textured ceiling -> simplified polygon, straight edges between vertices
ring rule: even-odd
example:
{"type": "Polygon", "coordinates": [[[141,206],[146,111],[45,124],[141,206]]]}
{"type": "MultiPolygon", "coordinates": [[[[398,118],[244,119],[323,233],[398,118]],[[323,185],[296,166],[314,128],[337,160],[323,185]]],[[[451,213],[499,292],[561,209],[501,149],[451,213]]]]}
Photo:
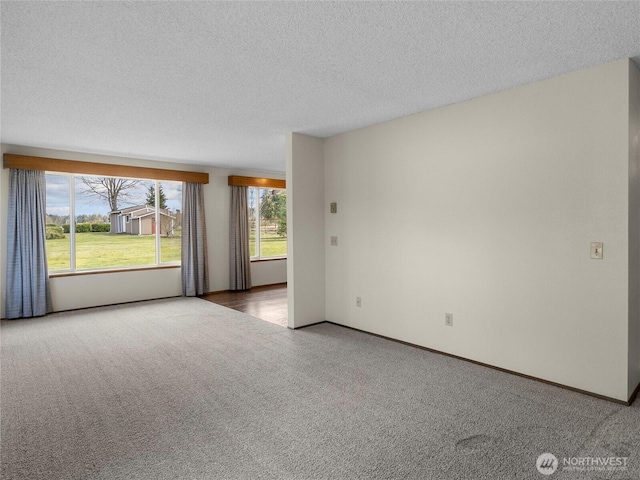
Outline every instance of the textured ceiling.
{"type": "Polygon", "coordinates": [[[631,56],[640,64],[640,2],[221,2],[1,2],[1,141],[5,143],[237,168],[284,171],[285,132],[294,131],[323,137],[631,56]]]}

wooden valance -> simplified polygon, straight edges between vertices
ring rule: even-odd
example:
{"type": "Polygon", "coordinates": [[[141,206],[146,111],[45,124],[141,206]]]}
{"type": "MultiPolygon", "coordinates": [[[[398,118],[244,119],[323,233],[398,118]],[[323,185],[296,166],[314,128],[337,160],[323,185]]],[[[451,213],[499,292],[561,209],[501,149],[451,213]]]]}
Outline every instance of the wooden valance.
{"type": "Polygon", "coordinates": [[[8,168],[80,174],[157,180],[176,181],[207,184],[209,180],[209,173],[131,166],[88,162],[10,154],[3,154],[3,167],[8,168]]]}
{"type": "Polygon", "coordinates": [[[286,189],[286,181],[284,180],[265,178],[252,177],[238,176],[233,175],[228,177],[228,186],[241,186],[258,187],[269,188],[286,189]]]}

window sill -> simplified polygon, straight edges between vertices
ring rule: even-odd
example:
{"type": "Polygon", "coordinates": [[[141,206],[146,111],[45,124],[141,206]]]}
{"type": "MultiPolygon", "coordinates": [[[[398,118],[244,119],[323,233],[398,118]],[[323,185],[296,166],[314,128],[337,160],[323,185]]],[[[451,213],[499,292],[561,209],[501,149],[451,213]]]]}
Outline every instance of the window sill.
{"type": "Polygon", "coordinates": [[[92,275],[101,274],[144,271],[151,270],[170,269],[181,268],[181,265],[163,265],[159,266],[140,267],[124,268],[120,268],[96,270],[92,270],[73,272],[50,273],[48,278],[56,278],[74,276],[92,275]]]}
{"type": "Polygon", "coordinates": [[[252,259],[249,261],[252,263],[270,262],[273,261],[285,260],[288,258],[285,256],[283,257],[264,258],[252,259]]]}

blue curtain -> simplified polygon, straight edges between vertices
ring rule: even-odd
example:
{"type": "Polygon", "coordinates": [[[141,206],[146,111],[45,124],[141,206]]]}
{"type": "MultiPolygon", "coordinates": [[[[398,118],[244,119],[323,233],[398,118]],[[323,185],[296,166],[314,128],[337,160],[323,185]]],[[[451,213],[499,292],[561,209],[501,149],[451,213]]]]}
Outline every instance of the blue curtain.
{"type": "Polygon", "coordinates": [[[249,224],[248,201],[247,197],[248,189],[246,186],[231,186],[230,236],[229,240],[230,244],[230,290],[246,290],[251,288],[250,250],[249,249],[249,224]]]}
{"type": "Polygon", "coordinates": [[[182,244],[182,296],[193,296],[205,294],[209,292],[208,262],[205,218],[202,184],[186,182],[183,185],[183,191],[182,244]]]}
{"type": "Polygon", "coordinates": [[[52,311],[45,246],[46,234],[45,224],[46,220],[46,189],[44,172],[38,171],[11,169],[9,191],[7,234],[6,302],[6,315],[7,319],[42,316],[52,311]]]}

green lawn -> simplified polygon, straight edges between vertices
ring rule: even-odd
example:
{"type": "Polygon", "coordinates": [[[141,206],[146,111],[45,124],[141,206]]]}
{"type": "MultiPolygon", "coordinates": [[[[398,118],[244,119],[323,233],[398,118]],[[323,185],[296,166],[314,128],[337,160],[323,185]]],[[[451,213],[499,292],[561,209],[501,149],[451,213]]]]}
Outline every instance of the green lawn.
{"type": "MultiPolygon", "coordinates": [[[[286,237],[282,237],[274,233],[261,233],[261,250],[260,255],[261,257],[280,256],[285,256],[287,253],[287,241],[286,237]]],[[[255,232],[250,235],[250,252],[251,256],[255,256],[256,254],[255,232]]]]}
{"type": "MultiPolygon", "coordinates": [[[[76,270],[80,270],[155,265],[155,236],[151,235],[138,236],[134,235],[102,233],[76,233],[76,270]]],[[[70,236],[68,233],[64,239],[52,239],[46,241],[48,265],[49,271],[66,270],[70,269],[70,236]]],[[[286,237],[281,237],[274,233],[263,233],[261,237],[261,257],[282,256],[287,254],[286,237]]],[[[181,258],[181,237],[161,237],[161,262],[179,262],[181,258]]],[[[255,238],[252,234],[250,241],[251,256],[255,256],[255,238]]]]}
{"type": "MultiPolygon", "coordinates": [[[[76,233],[76,270],[153,265],[155,261],[155,236],[151,235],[138,236],[134,235],[102,233],[76,233]]],[[[70,237],[68,233],[64,239],[52,239],[46,241],[48,267],[50,271],[63,270],[68,270],[70,263],[70,237]]],[[[181,237],[161,237],[160,245],[161,251],[161,263],[180,261],[181,257],[181,237]]]]}

